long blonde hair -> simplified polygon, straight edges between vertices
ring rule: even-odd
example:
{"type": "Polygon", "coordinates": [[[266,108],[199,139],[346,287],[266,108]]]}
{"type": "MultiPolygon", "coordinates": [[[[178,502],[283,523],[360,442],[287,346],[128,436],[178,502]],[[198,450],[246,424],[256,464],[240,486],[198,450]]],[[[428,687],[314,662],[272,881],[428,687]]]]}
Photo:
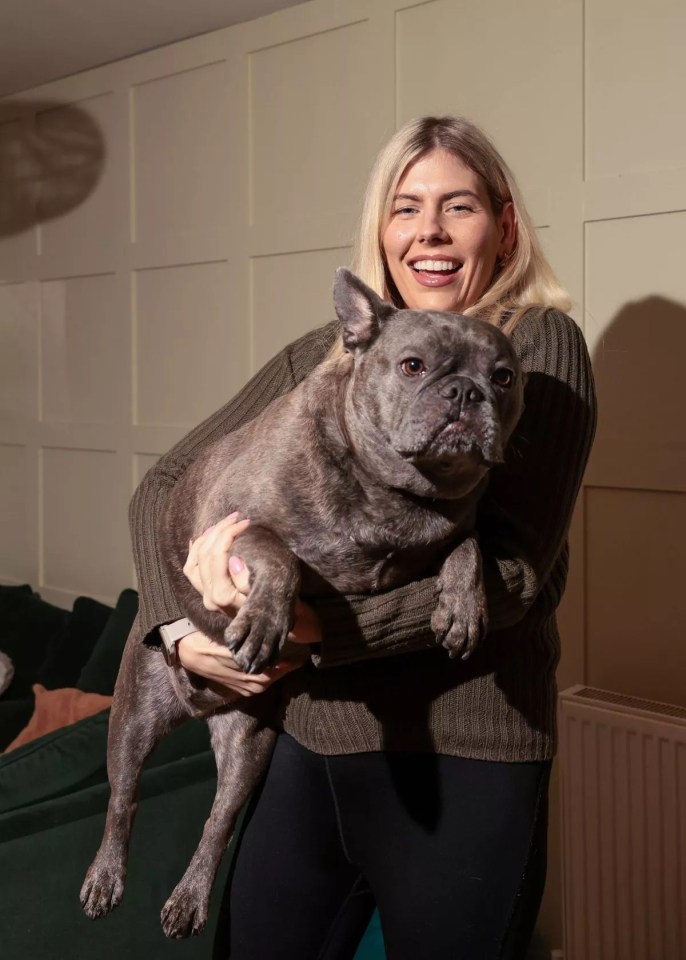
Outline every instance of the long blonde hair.
{"type": "Polygon", "coordinates": [[[366,283],[387,301],[394,302],[394,291],[390,285],[382,253],[382,235],[390,216],[392,201],[399,181],[410,163],[434,149],[443,149],[456,156],[481,178],[487,190],[494,214],[499,214],[506,202],[513,202],[516,221],[516,237],[512,253],[496,271],[493,281],[478,301],[463,312],[497,324],[508,314],[503,330],[510,332],[526,309],[535,305],[550,306],[567,311],[571,304],[569,296],[557,279],[542,251],[536,232],[511,172],[497,150],[481,130],[465,118],[446,116],[442,117],[421,117],[410,121],[395,133],[378,155],[369,179],[354,245],[352,269],[366,283]]]}

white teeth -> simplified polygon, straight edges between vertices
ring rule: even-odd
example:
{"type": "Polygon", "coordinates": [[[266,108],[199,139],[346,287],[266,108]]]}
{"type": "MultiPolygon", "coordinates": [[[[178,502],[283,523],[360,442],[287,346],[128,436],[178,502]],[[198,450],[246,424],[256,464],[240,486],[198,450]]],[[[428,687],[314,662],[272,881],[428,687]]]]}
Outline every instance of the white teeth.
{"type": "Polygon", "coordinates": [[[434,260],[424,260],[422,261],[418,261],[412,264],[412,268],[416,271],[427,271],[446,272],[457,269],[459,265],[456,261],[434,260]]]}

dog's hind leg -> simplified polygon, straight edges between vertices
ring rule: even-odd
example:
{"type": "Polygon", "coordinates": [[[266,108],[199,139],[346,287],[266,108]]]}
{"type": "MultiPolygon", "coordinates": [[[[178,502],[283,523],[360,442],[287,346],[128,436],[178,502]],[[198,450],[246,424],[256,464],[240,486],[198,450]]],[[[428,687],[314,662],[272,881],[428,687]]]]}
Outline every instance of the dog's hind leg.
{"type": "Polygon", "coordinates": [[[276,731],[266,724],[265,718],[271,713],[267,700],[274,692],[269,691],[208,718],[218,771],[217,792],[199,844],[183,877],[164,906],[161,917],[164,932],[168,937],[179,938],[200,933],[206,923],[211,889],[221,858],[233,832],[238,814],[257,786],[266,771],[276,738],[276,731]]]}
{"type": "Polygon", "coordinates": [[[123,656],[111,711],[108,738],[107,767],[111,790],[103,839],[95,858],[86,875],[80,894],[81,906],[91,919],[102,917],[119,904],[123,893],[131,826],[137,803],[139,779],[144,761],[158,742],[174,727],[190,717],[174,691],[166,665],[160,652],[146,648],[138,638],[135,622],[123,656]]]}

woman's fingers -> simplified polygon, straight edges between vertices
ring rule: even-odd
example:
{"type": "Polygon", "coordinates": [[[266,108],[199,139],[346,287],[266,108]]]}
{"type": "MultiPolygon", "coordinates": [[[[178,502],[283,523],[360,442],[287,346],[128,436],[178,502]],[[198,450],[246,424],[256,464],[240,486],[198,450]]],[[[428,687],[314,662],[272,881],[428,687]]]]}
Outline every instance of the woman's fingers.
{"type": "Polygon", "coordinates": [[[233,513],[206,531],[189,545],[189,552],[184,569],[184,573],[196,590],[202,594],[205,608],[212,611],[222,610],[234,612],[242,603],[249,586],[249,575],[244,563],[237,577],[233,578],[228,569],[229,553],[236,537],[246,530],[250,523],[249,519],[237,520],[238,515],[233,513]]]}
{"type": "Polygon", "coordinates": [[[237,591],[228,570],[229,553],[236,537],[249,526],[250,520],[230,520],[226,518],[205,534],[198,552],[199,573],[203,583],[203,597],[205,605],[208,609],[223,609],[233,605],[237,591]]]}
{"type": "Polygon", "coordinates": [[[228,566],[231,578],[235,586],[239,592],[245,595],[249,592],[249,572],[244,562],[240,557],[234,555],[229,558],[228,566]]]}
{"type": "Polygon", "coordinates": [[[238,668],[232,655],[227,649],[198,631],[185,636],[179,641],[178,650],[179,661],[183,668],[208,680],[212,689],[221,694],[229,697],[233,694],[244,696],[252,696],[263,692],[274,682],[293,670],[303,665],[306,658],[290,661],[282,661],[258,675],[245,674],[238,668]]]}
{"type": "Polygon", "coordinates": [[[186,577],[191,583],[198,593],[202,593],[202,582],[199,575],[198,564],[198,541],[189,541],[189,552],[183,568],[183,572],[186,577]]]}

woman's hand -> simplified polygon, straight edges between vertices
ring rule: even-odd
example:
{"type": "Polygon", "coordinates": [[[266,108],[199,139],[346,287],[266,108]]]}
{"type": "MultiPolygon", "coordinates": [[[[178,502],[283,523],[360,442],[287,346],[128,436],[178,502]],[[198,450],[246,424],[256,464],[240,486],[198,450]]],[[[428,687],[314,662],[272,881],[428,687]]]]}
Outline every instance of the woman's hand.
{"type": "Polygon", "coordinates": [[[205,531],[199,538],[190,541],[188,556],[182,572],[203,598],[203,604],[208,611],[222,611],[232,618],[244,601],[248,591],[248,572],[243,563],[236,557],[229,559],[229,553],[235,539],[249,527],[250,519],[238,520],[238,513],[233,513],[205,531]]]}
{"type": "MultiPolygon", "coordinates": [[[[249,570],[240,558],[228,555],[234,541],[249,525],[250,520],[239,520],[235,512],[206,531],[190,544],[189,554],[184,568],[185,575],[203,597],[203,603],[207,610],[224,612],[233,617],[244,602],[249,591],[249,570]]],[[[235,692],[243,696],[249,696],[264,691],[276,680],[302,665],[308,659],[308,652],[303,645],[302,656],[291,648],[289,657],[258,675],[246,674],[240,670],[228,649],[198,631],[181,639],[177,649],[181,665],[187,670],[206,678],[212,687],[221,693],[235,692]]],[[[321,641],[320,625],[312,608],[298,600],[296,607],[296,620],[288,638],[291,643],[304,645],[321,641]]]]}
{"type": "Polygon", "coordinates": [[[184,636],[178,643],[177,650],[180,663],[184,669],[208,680],[210,688],[221,694],[230,696],[233,692],[245,697],[264,692],[271,684],[293,670],[302,666],[307,661],[307,652],[304,647],[302,659],[282,660],[273,667],[267,668],[261,675],[245,674],[238,668],[232,655],[228,649],[198,631],[184,636]]]}

